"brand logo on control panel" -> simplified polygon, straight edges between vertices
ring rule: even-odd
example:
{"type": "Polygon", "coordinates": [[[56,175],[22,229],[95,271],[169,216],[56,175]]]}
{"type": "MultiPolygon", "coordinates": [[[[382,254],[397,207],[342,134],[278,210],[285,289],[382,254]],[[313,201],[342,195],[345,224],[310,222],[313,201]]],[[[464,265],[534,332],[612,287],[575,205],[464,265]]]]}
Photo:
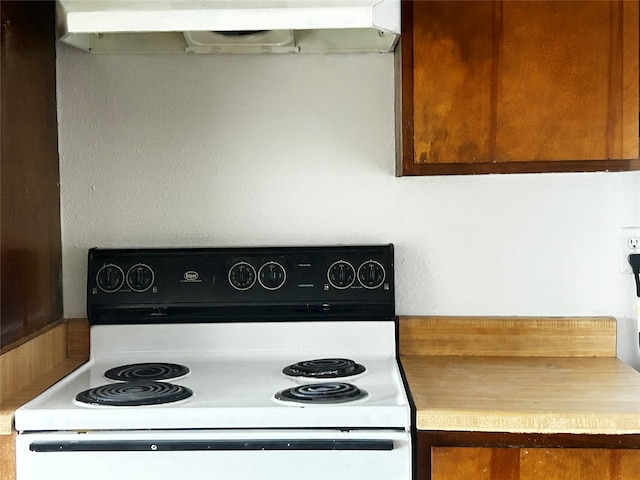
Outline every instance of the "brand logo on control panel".
{"type": "Polygon", "coordinates": [[[198,282],[202,281],[199,278],[199,273],[195,271],[187,271],[183,274],[183,278],[182,282],[198,282]]]}

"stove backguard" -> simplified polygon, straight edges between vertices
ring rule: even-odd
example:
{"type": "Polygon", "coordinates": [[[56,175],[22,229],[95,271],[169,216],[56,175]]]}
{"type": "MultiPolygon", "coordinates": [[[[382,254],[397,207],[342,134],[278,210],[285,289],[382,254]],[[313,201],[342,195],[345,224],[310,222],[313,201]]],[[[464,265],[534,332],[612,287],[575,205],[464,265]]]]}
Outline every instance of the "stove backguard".
{"type": "Polygon", "coordinates": [[[366,246],[296,247],[111,249],[92,248],[88,255],[87,311],[90,324],[191,323],[207,322],[329,320],[391,320],[395,318],[393,244],[366,246]]]}

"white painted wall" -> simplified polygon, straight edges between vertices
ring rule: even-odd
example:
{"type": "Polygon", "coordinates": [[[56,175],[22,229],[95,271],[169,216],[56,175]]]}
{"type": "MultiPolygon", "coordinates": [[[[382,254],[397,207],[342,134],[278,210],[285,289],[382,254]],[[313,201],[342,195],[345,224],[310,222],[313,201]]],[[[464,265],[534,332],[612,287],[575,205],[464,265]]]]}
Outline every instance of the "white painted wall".
{"type": "Polygon", "coordinates": [[[394,172],[393,60],[391,55],[299,56],[93,56],[59,44],[57,65],[62,205],[64,304],[66,317],[85,316],[86,251],[89,247],[158,246],[240,246],[392,242],[396,245],[397,313],[401,314],[484,315],[613,315],[619,319],[619,356],[639,368],[632,276],[618,274],[618,234],[621,226],[640,226],[640,173],[545,174],[396,178],[394,172]]]}

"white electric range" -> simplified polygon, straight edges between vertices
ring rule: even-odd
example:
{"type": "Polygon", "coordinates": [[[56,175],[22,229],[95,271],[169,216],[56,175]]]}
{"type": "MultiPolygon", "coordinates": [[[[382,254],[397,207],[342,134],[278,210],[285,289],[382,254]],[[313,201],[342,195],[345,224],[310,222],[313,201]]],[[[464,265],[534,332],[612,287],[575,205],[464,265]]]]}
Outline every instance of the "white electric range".
{"type": "Polygon", "coordinates": [[[93,249],[89,251],[87,307],[91,330],[90,361],[17,411],[17,480],[48,479],[228,479],[333,479],[402,480],[411,478],[410,410],[396,356],[396,319],[394,309],[393,246],[191,249],[93,249]]]}

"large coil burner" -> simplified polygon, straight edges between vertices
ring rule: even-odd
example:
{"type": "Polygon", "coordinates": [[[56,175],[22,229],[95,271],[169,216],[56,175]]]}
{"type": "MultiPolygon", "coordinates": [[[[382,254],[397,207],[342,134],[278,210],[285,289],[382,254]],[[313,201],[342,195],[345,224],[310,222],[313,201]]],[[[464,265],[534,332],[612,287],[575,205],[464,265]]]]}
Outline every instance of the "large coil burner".
{"type": "Polygon", "coordinates": [[[275,398],[280,401],[313,404],[332,404],[349,402],[365,398],[368,394],[367,392],[350,383],[338,382],[325,382],[323,383],[309,384],[297,386],[280,391],[275,394],[275,398]]]}
{"type": "Polygon", "coordinates": [[[133,406],[156,405],[175,402],[189,398],[194,393],[188,388],[167,382],[147,381],[139,381],[123,382],[103,385],[80,392],[76,397],[76,401],[87,404],[99,406],[133,406]]]}

